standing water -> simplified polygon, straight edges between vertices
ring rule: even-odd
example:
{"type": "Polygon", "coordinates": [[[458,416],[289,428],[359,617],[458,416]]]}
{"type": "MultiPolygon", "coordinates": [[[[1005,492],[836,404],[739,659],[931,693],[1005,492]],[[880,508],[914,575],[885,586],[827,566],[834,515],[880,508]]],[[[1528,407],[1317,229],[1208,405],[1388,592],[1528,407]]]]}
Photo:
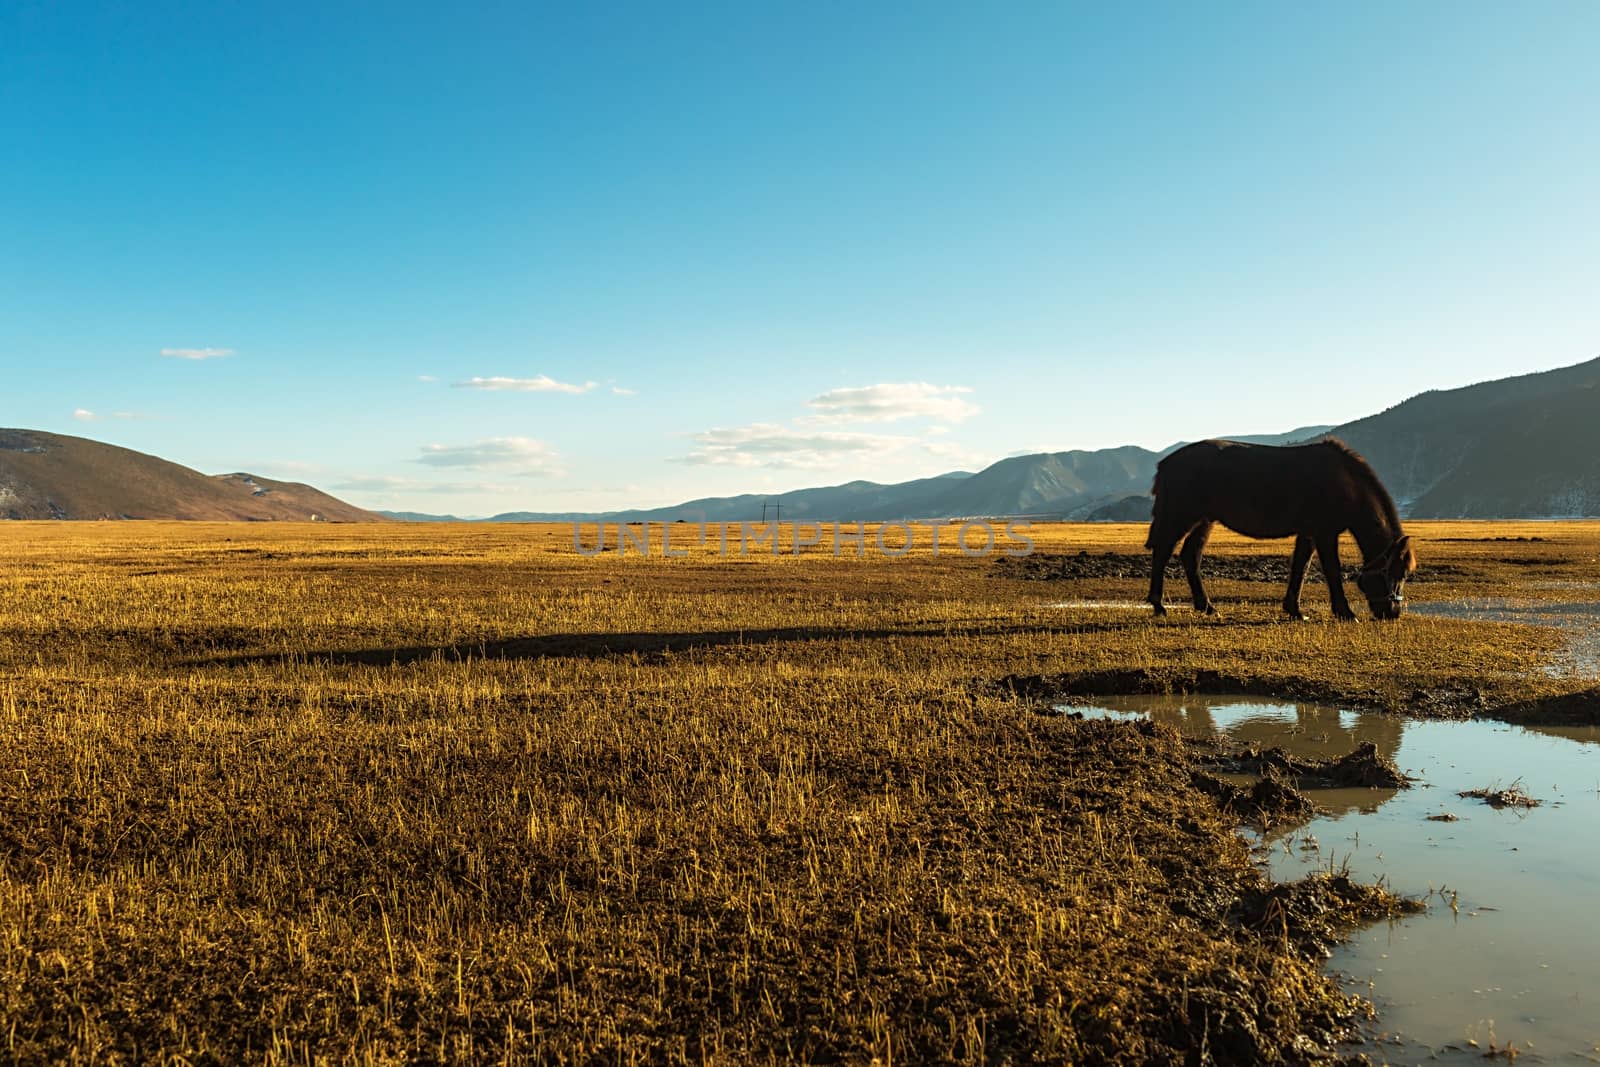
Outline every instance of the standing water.
{"type": "Polygon", "coordinates": [[[1525,728],[1485,722],[1420,721],[1309,705],[1265,703],[1253,698],[1106,697],[1086,715],[1116,718],[1152,718],[1191,736],[1217,737],[1324,759],[1344,755],[1366,740],[1418,780],[1409,790],[1305,790],[1326,813],[1289,833],[1254,837],[1271,876],[1287,881],[1330,866],[1411,896],[1428,898],[1426,913],[1362,930],[1336,950],[1329,967],[1379,1008],[1373,1055],[1392,1063],[1482,1063],[1486,1054],[1508,1050],[1536,1063],[1600,1063],[1600,847],[1600,728],[1525,728]],[[1541,802],[1538,807],[1496,809],[1459,791],[1514,785],[1541,802]]]}

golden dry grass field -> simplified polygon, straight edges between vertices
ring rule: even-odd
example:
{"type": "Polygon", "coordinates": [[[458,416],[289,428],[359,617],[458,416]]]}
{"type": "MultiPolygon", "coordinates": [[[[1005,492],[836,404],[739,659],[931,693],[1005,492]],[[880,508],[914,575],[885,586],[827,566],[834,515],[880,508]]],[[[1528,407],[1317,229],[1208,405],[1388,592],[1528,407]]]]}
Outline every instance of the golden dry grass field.
{"type": "MultiPolygon", "coordinates": [[[[1289,545],[1216,537],[1209,558],[1221,621],[1194,617],[1181,578],[1168,582],[1169,618],[1113,604],[1143,597],[1143,526],[1032,526],[1037,555],[1017,561],[931,553],[927,526],[906,558],[835,556],[827,540],[798,554],[730,556],[691,543],[686,558],[575,552],[570,527],[0,523],[0,1061],[23,1063],[780,1063],[1315,1061],[1357,1007],[1320,974],[1318,948],[1339,923],[1393,903],[1335,882],[1271,890],[1215,801],[1191,784],[1189,749],[1170,731],[1069,718],[1051,704],[1100,692],[1181,688],[1274,693],[1430,715],[1595,716],[1594,679],[1560,668],[1563,636],[1551,629],[1410,615],[1396,624],[1329,623],[1326,591],[1314,574],[1303,597],[1311,623],[1281,618],[1282,583],[1259,560],[1286,560],[1289,545]]],[[[1408,590],[1415,602],[1490,596],[1600,600],[1600,524],[1411,523],[1424,567],[1408,590]]]]}

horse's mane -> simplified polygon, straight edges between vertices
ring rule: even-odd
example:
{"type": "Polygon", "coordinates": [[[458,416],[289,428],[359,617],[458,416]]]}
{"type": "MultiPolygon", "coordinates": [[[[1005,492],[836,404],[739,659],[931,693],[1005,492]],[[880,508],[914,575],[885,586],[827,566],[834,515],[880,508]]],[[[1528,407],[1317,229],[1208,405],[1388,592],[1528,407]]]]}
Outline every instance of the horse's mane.
{"type": "Polygon", "coordinates": [[[1317,442],[1331,447],[1341,454],[1348,467],[1369,489],[1379,504],[1392,535],[1397,538],[1403,531],[1398,511],[1390,494],[1368,461],[1356,451],[1337,438],[1328,437],[1317,442]]]}

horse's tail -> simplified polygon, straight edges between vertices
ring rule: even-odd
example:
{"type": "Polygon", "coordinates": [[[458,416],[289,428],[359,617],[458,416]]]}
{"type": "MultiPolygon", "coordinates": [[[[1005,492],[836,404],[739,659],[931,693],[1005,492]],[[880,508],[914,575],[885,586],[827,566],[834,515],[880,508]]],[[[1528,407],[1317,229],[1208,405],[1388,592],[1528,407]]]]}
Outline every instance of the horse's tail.
{"type": "Polygon", "coordinates": [[[1152,521],[1145,545],[1146,550],[1154,550],[1153,536],[1155,527],[1155,514],[1159,508],[1162,477],[1159,463],[1152,484],[1151,494],[1153,498],[1152,513],[1152,521]]]}

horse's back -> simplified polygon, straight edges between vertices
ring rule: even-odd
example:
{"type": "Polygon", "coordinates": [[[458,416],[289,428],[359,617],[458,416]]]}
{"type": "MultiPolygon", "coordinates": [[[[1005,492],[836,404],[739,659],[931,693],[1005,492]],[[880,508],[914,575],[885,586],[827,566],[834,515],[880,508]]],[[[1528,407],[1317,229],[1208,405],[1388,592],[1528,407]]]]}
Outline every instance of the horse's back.
{"type": "Polygon", "coordinates": [[[1219,439],[1189,443],[1159,461],[1154,489],[1157,515],[1168,514],[1183,522],[1213,520],[1247,536],[1267,538],[1288,536],[1303,529],[1314,500],[1338,492],[1342,446],[1323,441],[1307,445],[1275,446],[1219,439]]]}

